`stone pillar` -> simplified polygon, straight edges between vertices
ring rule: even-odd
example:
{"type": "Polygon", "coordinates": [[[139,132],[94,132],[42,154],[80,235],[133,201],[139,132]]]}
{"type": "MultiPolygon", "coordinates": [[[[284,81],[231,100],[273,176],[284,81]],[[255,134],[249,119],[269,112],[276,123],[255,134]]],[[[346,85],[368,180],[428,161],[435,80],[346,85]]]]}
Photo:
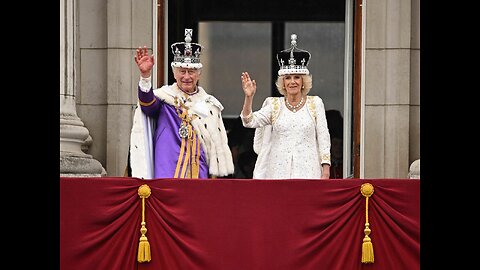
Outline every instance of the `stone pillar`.
{"type": "Polygon", "coordinates": [[[419,127],[418,114],[419,110],[412,110],[412,98],[419,93],[419,86],[417,62],[416,58],[419,54],[419,48],[416,41],[418,28],[416,11],[418,0],[400,0],[396,1],[363,1],[366,8],[365,27],[365,82],[364,109],[362,113],[364,120],[363,144],[364,156],[364,178],[406,178],[411,161],[419,157],[419,151],[411,152],[412,148],[416,148],[419,144],[419,137],[417,131],[419,127]],[[413,111],[414,115],[409,115],[413,111]]]}
{"type": "Polygon", "coordinates": [[[60,176],[71,177],[95,177],[107,175],[100,162],[82,151],[89,139],[89,132],[81,120],[77,115],[75,101],[75,11],[76,0],[61,0],[60,3],[60,176]]]}

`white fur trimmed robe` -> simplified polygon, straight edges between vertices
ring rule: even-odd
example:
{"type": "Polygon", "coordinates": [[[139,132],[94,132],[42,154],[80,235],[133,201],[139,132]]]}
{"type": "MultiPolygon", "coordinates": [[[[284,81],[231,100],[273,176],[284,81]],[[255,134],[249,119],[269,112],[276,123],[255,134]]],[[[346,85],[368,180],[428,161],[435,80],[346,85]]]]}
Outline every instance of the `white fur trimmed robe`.
{"type": "MultiPolygon", "coordinates": [[[[199,116],[191,121],[192,126],[200,140],[202,150],[205,152],[208,165],[209,174],[212,176],[226,176],[234,172],[234,168],[233,161],[221,113],[223,107],[221,103],[214,97],[205,92],[203,88],[199,87],[199,92],[189,97],[185,104],[189,109],[189,115],[195,114],[199,116]]],[[[134,117],[130,140],[130,163],[132,171],[132,177],[148,179],[154,178],[154,161],[153,137],[156,119],[153,119],[145,115],[142,111],[140,105],[137,104],[134,117]]],[[[165,103],[164,106],[171,106],[175,107],[174,99],[186,96],[175,84],[164,86],[158,89],[153,90],[154,94],[158,100],[165,103]]]]}

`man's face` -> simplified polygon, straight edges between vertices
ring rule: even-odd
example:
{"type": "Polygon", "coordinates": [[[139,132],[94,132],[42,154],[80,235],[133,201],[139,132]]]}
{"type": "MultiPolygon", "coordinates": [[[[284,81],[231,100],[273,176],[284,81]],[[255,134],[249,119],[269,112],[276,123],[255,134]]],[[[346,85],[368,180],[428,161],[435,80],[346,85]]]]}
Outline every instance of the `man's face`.
{"type": "Polygon", "coordinates": [[[178,86],[180,88],[184,91],[187,92],[192,92],[194,91],[198,81],[200,77],[201,71],[197,69],[193,69],[187,68],[176,67],[173,72],[178,86]]]}

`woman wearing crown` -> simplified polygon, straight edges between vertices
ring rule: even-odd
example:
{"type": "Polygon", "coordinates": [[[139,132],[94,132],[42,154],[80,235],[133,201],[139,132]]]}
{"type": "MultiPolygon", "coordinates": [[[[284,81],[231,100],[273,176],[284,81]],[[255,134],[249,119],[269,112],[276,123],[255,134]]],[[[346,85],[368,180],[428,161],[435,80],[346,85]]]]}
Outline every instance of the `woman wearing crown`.
{"type": "Polygon", "coordinates": [[[201,45],[196,43],[191,43],[192,29],[185,29],[185,42],[179,42],[172,44],[173,61],[171,65],[176,82],[171,85],[165,85],[157,89],[152,89],[151,78],[151,70],[154,64],[154,55],[149,55],[146,47],[138,48],[134,58],[141,75],[138,87],[138,104],[135,112],[130,141],[130,158],[131,176],[145,179],[160,178],[193,178],[202,179],[233,174],[234,167],[221,112],[223,108],[222,104],[213,96],[197,85],[201,75],[202,64],[200,63],[201,45]]]}
{"type": "Polygon", "coordinates": [[[326,120],[324,104],[320,97],[307,95],[312,86],[312,79],[307,67],[310,56],[309,52],[297,48],[296,41],[297,37],[294,33],[291,37],[291,47],[277,54],[277,59],[280,67],[276,84],[278,90],[284,97],[267,97],[260,110],[252,113],[252,104],[256,89],[256,81],[252,80],[248,72],[243,72],[241,76],[242,86],[245,96],[243,108],[240,116],[245,127],[250,128],[256,128],[254,142],[254,150],[258,155],[253,175],[253,179],[328,179],[330,175],[330,136],[326,120]]]}

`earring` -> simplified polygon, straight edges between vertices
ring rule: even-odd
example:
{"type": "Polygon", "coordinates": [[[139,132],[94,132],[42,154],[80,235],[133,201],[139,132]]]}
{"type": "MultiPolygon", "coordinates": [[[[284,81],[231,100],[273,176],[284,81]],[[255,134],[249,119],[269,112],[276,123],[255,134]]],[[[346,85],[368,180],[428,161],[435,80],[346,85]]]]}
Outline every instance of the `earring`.
{"type": "Polygon", "coordinates": [[[303,84],[302,87],[303,90],[305,88],[303,84]]]}

